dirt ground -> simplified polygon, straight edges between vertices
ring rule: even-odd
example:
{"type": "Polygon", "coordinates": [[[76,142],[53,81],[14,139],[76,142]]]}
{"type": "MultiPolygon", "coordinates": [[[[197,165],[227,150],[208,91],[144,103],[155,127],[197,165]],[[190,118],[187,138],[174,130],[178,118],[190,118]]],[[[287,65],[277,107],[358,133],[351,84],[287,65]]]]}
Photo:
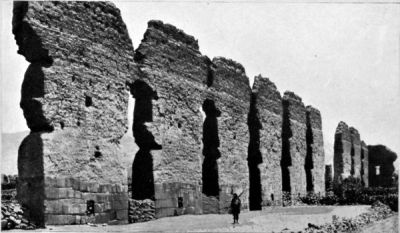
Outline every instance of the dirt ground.
{"type": "MultiPolygon", "coordinates": [[[[297,232],[306,228],[308,223],[312,223],[317,225],[333,221],[331,216],[336,215],[340,217],[354,217],[360,214],[368,211],[369,206],[316,206],[314,207],[309,206],[305,207],[273,207],[260,211],[245,212],[240,214],[239,224],[233,225],[232,215],[218,215],[214,214],[206,215],[187,215],[175,217],[164,218],[149,222],[115,226],[107,225],[104,226],[100,224],[96,226],[82,225],[58,226],[49,226],[45,229],[34,230],[33,232],[278,232],[284,230],[297,232]]],[[[12,230],[8,232],[22,232],[17,230],[12,230]]],[[[365,232],[383,232],[371,230],[365,232]]]]}

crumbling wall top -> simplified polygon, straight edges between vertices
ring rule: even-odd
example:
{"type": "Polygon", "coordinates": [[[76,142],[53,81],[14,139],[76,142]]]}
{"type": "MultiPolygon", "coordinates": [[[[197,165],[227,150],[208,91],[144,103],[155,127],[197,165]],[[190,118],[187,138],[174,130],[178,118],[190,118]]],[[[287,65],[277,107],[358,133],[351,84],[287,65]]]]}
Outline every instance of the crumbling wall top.
{"type": "Polygon", "coordinates": [[[257,103],[261,105],[264,110],[267,110],[279,115],[282,114],[282,99],[281,95],[277,89],[276,85],[266,77],[261,77],[263,76],[259,75],[254,78],[253,88],[252,86],[252,92],[257,95],[258,101],[257,99],[257,103]]]}
{"type": "Polygon", "coordinates": [[[308,105],[306,108],[306,111],[308,112],[310,119],[312,129],[313,128],[322,129],[322,119],[320,111],[312,106],[308,105]]]}
{"type": "Polygon", "coordinates": [[[290,111],[289,110],[290,118],[291,120],[295,120],[301,124],[306,124],[306,109],[303,102],[302,101],[301,97],[300,97],[293,92],[289,91],[285,91],[283,97],[283,101],[289,103],[289,107],[290,111]]]}

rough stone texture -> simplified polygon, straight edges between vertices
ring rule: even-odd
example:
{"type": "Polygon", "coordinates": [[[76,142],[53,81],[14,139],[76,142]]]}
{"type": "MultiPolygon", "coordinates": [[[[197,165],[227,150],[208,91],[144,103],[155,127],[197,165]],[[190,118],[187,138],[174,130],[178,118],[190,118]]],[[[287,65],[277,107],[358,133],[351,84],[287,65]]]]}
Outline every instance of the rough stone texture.
{"type": "Polygon", "coordinates": [[[339,186],[343,180],[351,175],[351,138],[349,128],[345,122],[341,121],[338,125],[336,129],[335,135],[334,150],[334,187],[339,186]]]}
{"type": "Polygon", "coordinates": [[[369,173],[369,186],[374,187],[389,187],[393,185],[393,174],[395,170],[393,163],[397,158],[397,154],[385,146],[383,145],[368,145],[368,151],[369,173]],[[377,174],[376,166],[379,166],[379,174],[377,174]]]}
{"type": "Polygon", "coordinates": [[[361,141],[361,169],[360,173],[362,181],[364,187],[369,187],[369,181],[368,179],[369,175],[369,171],[368,152],[368,148],[364,141],[361,141]]]}
{"type": "MultiPolygon", "coordinates": [[[[288,166],[290,178],[290,191],[294,196],[306,194],[306,185],[305,160],[307,151],[306,140],[306,109],[301,98],[292,92],[286,91],[283,96],[283,130],[282,134],[286,134],[282,138],[282,140],[287,141],[288,139],[288,145],[282,145],[283,152],[282,159],[286,164],[283,166],[288,166]],[[288,149],[289,151],[290,157],[286,155],[288,149]],[[290,120],[286,122],[285,117],[290,120]],[[285,147],[289,146],[289,149],[285,147]]],[[[285,183],[284,179],[282,183],[285,183]]]]}
{"type": "MultiPolygon", "coordinates": [[[[249,84],[249,80],[242,65],[229,59],[218,57],[212,60],[212,69],[211,73],[212,82],[208,82],[209,86],[206,91],[204,98],[214,101],[216,108],[222,113],[217,117],[218,123],[218,133],[220,144],[218,148],[221,156],[217,161],[218,166],[219,196],[219,213],[227,213],[230,206],[233,193],[241,194],[242,207],[247,209],[249,197],[248,195],[249,179],[249,175],[247,161],[247,157],[249,138],[249,132],[247,123],[247,119],[250,107],[251,90],[249,84]]],[[[203,134],[203,138],[208,135],[203,134]]]]}
{"type": "Polygon", "coordinates": [[[329,165],[325,165],[325,191],[328,192],[333,190],[333,181],[332,166],[330,163],[329,165]]]}
{"type": "Polygon", "coordinates": [[[282,193],[282,176],[280,163],[282,152],[281,133],[282,135],[282,98],[274,83],[268,79],[260,75],[255,77],[252,92],[251,107],[249,115],[249,123],[250,137],[248,161],[250,172],[250,202],[254,199],[255,204],[250,203],[250,209],[259,209],[258,203],[264,206],[270,203],[280,204],[282,193]],[[255,178],[251,179],[253,175],[255,178]]]}
{"type": "Polygon", "coordinates": [[[310,191],[324,195],[325,193],[325,183],[324,179],[325,171],[324,173],[325,165],[325,159],[323,138],[322,127],[322,120],[321,116],[320,111],[315,108],[311,106],[306,106],[307,114],[307,150],[311,150],[306,153],[311,153],[312,155],[311,157],[312,161],[307,161],[308,157],[306,157],[306,163],[305,168],[308,169],[306,165],[310,164],[311,172],[311,184],[307,185],[312,187],[310,187],[310,191]]]}
{"type": "MultiPolygon", "coordinates": [[[[127,107],[129,94],[126,87],[126,82],[133,82],[137,73],[133,60],[134,51],[126,27],[121,18],[119,10],[112,4],[103,2],[14,2],[13,31],[19,49],[18,53],[22,55],[31,63],[26,72],[22,87],[20,105],[32,133],[25,138],[19,149],[18,167],[20,180],[18,187],[18,195],[22,203],[30,209],[28,216],[39,225],[43,225],[45,221],[50,224],[67,223],[78,223],[74,215],[67,211],[63,212],[64,218],[59,212],[53,213],[45,206],[48,199],[47,180],[53,177],[57,178],[64,177],[84,182],[93,182],[99,185],[115,184],[123,187],[126,183],[126,165],[120,152],[119,141],[127,129],[127,107]]],[[[126,220],[127,216],[121,215],[127,208],[127,201],[123,208],[118,209],[118,214],[112,216],[104,214],[95,221],[106,222],[115,219],[126,220]]],[[[75,212],[73,213],[84,216],[85,212],[75,212]]],[[[85,203],[86,198],[80,200],[85,203]]]]}
{"type": "MultiPolygon", "coordinates": [[[[202,172],[202,131],[203,119],[201,111],[202,107],[202,94],[205,89],[208,72],[207,58],[199,53],[197,40],[171,25],[164,24],[160,21],[149,21],[148,28],[140,45],[136,51],[135,59],[141,69],[141,85],[133,84],[133,89],[139,92],[146,87],[152,94],[147,101],[147,119],[144,119],[144,126],[149,135],[147,139],[141,134],[135,135],[136,142],[145,149],[147,143],[138,143],[141,138],[154,146],[148,145],[152,164],[155,187],[161,185],[174,187],[176,183],[193,186],[193,192],[201,190],[202,172]]],[[[166,187],[162,194],[168,195],[169,202],[177,204],[175,197],[179,189],[166,187]]],[[[167,216],[174,215],[174,209],[179,206],[175,205],[162,212],[156,212],[156,216],[167,216]]],[[[155,189],[156,209],[165,207],[158,200],[158,188],[155,189]]],[[[136,115],[138,104],[138,99],[141,95],[133,95],[136,99],[134,125],[139,120],[136,115]]],[[[201,208],[196,208],[195,213],[202,213],[201,208]]],[[[133,170],[132,179],[137,179],[133,170]]],[[[132,187],[133,192],[136,188],[134,183],[132,187]]],[[[140,162],[137,166],[143,166],[140,162]]]]}
{"type": "Polygon", "coordinates": [[[361,144],[360,135],[356,128],[350,127],[349,130],[350,131],[351,143],[352,147],[351,148],[351,154],[352,162],[351,173],[353,177],[357,178],[361,178],[361,144]]]}

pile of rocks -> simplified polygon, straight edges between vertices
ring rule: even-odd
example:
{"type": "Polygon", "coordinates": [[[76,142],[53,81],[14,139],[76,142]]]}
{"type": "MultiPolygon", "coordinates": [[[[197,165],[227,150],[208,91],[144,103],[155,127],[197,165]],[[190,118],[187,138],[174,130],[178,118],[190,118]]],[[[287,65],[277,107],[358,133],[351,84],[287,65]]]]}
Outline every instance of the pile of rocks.
{"type": "Polygon", "coordinates": [[[155,202],[149,199],[142,200],[138,200],[130,199],[129,202],[129,211],[128,213],[129,223],[144,222],[149,221],[155,219],[155,202]]]}
{"type": "Polygon", "coordinates": [[[30,223],[27,219],[23,217],[23,211],[20,205],[14,201],[12,202],[2,202],[1,211],[1,228],[2,230],[11,229],[35,229],[36,227],[34,224],[30,223]]]}

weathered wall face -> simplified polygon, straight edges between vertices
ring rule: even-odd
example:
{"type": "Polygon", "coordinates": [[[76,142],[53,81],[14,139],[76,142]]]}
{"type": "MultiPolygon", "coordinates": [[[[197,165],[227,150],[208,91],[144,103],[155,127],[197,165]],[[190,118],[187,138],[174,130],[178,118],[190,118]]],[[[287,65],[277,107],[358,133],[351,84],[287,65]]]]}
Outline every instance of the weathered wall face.
{"type": "Polygon", "coordinates": [[[329,165],[325,165],[325,191],[328,192],[333,190],[333,179],[332,170],[332,166],[331,164],[329,165]]]}
{"type": "MultiPolygon", "coordinates": [[[[248,209],[248,198],[249,176],[247,162],[247,154],[249,139],[249,134],[247,121],[250,105],[251,90],[249,84],[249,80],[242,65],[234,61],[220,57],[212,59],[212,68],[208,78],[212,78],[212,82],[208,81],[209,87],[205,92],[204,99],[208,99],[214,101],[216,107],[220,112],[220,116],[217,117],[218,123],[218,135],[220,143],[219,147],[220,157],[217,161],[218,166],[219,194],[219,213],[227,213],[230,207],[230,203],[232,198],[232,193],[241,194],[242,207],[248,209]]],[[[203,148],[206,146],[203,142],[203,148]]]]}
{"type": "MultiPolygon", "coordinates": [[[[285,122],[285,115],[288,114],[289,121],[287,123],[290,125],[283,127],[283,133],[288,134],[283,137],[282,140],[288,140],[288,145],[283,145],[282,150],[283,148],[282,160],[286,159],[285,151],[285,147],[289,145],[290,157],[290,164],[288,161],[289,166],[290,182],[290,192],[294,195],[302,194],[306,194],[306,185],[305,160],[307,151],[306,142],[306,109],[300,97],[292,92],[286,91],[283,97],[283,117],[285,122]]],[[[282,183],[285,183],[284,179],[282,183]]]]}
{"type": "Polygon", "coordinates": [[[341,121],[338,125],[336,129],[335,135],[334,150],[334,185],[335,187],[341,184],[344,179],[350,176],[351,168],[351,138],[349,129],[347,124],[341,121]]]}
{"type": "Polygon", "coordinates": [[[117,207],[109,199],[127,200],[126,187],[126,167],[125,160],[119,152],[118,142],[127,129],[127,117],[128,92],[125,83],[135,80],[136,70],[133,60],[134,51],[124,23],[121,18],[119,10],[112,4],[103,2],[14,2],[13,31],[19,49],[18,53],[22,55],[31,63],[26,72],[22,86],[21,105],[31,133],[20,146],[18,164],[20,181],[18,189],[18,195],[23,204],[31,207],[30,218],[39,224],[46,222],[54,224],[62,223],[62,219],[68,219],[68,223],[82,223],[82,217],[86,215],[86,201],[90,199],[96,203],[107,207],[97,209],[95,221],[104,222],[115,219],[125,221],[127,217],[127,204],[117,207]],[[112,183],[119,186],[118,192],[107,192],[112,183]],[[62,183],[66,179],[71,179],[80,185],[73,187],[69,184],[62,183]],[[71,209],[67,207],[72,201],[81,208],[71,209]],[[59,180],[59,186],[51,183],[52,179],[59,180]],[[96,184],[94,188],[85,188],[90,183],[96,184]],[[100,190],[99,185],[106,187],[100,190]],[[64,195],[68,190],[68,196],[64,195]]]}
{"type": "Polygon", "coordinates": [[[282,129],[282,98],[274,83],[268,79],[260,75],[255,77],[252,92],[251,109],[249,115],[249,128],[251,136],[249,146],[248,160],[250,172],[250,205],[251,209],[260,209],[262,205],[268,205],[270,204],[279,205],[281,201],[282,191],[282,176],[280,164],[282,149],[281,139],[282,129]],[[252,199],[254,203],[252,207],[252,199]]]}
{"type": "Polygon", "coordinates": [[[363,140],[362,142],[361,140],[361,177],[363,184],[364,187],[369,187],[369,182],[368,178],[369,176],[369,172],[368,151],[368,147],[363,140]]]}
{"type": "MultiPolygon", "coordinates": [[[[165,187],[177,184],[189,184],[193,189],[188,193],[191,201],[185,208],[195,208],[195,213],[201,213],[201,198],[196,198],[201,195],[202,173],[202,164],[203,160],[202,147],[203,118],[201,112],[203,95],[206,85],[208,70],[207,58],[201,55],[198,49],[198,44],[194,37],[188,35],[171,25],[164,24],[160,21],[149,21],[148,28],[140,45],[136,51],[135,60],[141,69],[141,80],[153,95],[148,101],[148,119],[143,119],[145,130],[149,135],[147,141],[149,145],[138,146],[150,152],[154,177],[156,208],[156,213],[158,217],[174,215],[178,205],[173,204],[181,194],[174,192],[172,188],[170,192],[158,192],[165,187]]],[[[136,141],[140,140],[142,134],[139,129],[136,141]]],[[[134,124],[139,120],[135,113],[134,124]]],[[[131,179],[135,180],[135,170],[131,179]]],[[[139,99],[141,95],[133,96],[139,99]]],[[[134,183],[132,189],[136,188],[134,183]]]]}
{"type": "Polygon", "coordinates": [[[397,154],[385,146],[383,145],[368,145],[368,151],[369,173],[369,186],[374,187],[389,187],[393,185],[392,177],[395,169],[393,163],[397,158],[397,154]],[[379,175],[377,172],[376,166],[379,166],[379,175]]]}
{"type": "Polygon", "coordinates": [[[351,173],[353,177],[357,178],[361,178],[361,144],[360,135],[358,131],[355,128],[351,127],[349,128],[351,140],[351,156],[352,160],[351,173]]]}
{"type": "Polygon", "coordinates": [[[325,165],[325,158],[323,141],[322,124],[322,120],[321,116],[320,111],[315,108],[311,106],[306,106],[307,114],[307,155],[305,164],[306,174],[307,177],[307,169],[311,169],[311,179],[307,178],[307,191],[312,191],[316,193],[325,194],[325,184],[324,179],[325,171],[324,173],[325,165]],[[309,153],[313,154],[309,157],[309,153]]]}

